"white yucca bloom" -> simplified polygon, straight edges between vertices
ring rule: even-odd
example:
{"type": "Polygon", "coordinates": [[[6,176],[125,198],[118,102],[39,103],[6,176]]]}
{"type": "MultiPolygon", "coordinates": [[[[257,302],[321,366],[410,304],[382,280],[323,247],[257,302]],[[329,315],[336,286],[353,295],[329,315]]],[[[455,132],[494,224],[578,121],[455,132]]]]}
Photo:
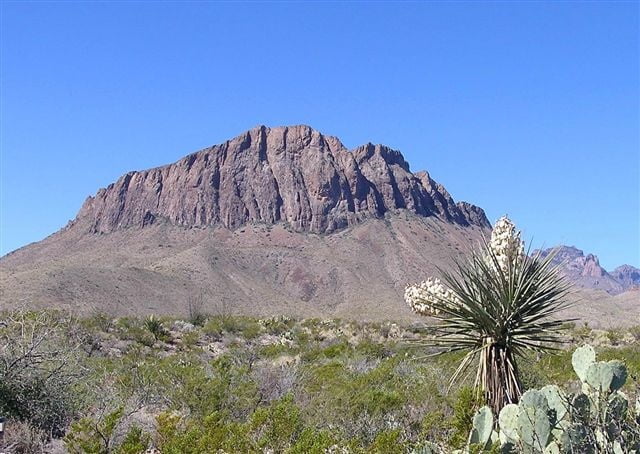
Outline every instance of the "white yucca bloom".
{"type": "Polygon", "coordinates": [[[457,301],[457,297],[453,291],[442,284],[438,278],[431,277],[420,283],[406,287],[404,296],[405,300],[416,313],[424,315],[439,314],[440,310],[434,307],[435,303],[445,303],[457,301]]]}
{"type": "Polygon", "coordinates": [[[494,412],[498,413],[506,404],[517,403],[524,390],[515,359],[531,351],[545,351],[562,341],[558,332],[568,320],[558,317],[557,313],[569,307],[566,299],[570,286],[560,272],[560,265],[552,265],[555,254],[527,256],[523,242],[513,223],[505,216],[497,221],[492,231],[490,240],[469,251],[468,257],[453,257],[453,271],[439,269],[441,280],[433,278],[405,288],[405,300],[415,312],[434,318],[440,322],[433,326],[433,336],[427,337],[423,345],[442,349],[438,352],[467,352],[450,381],[450,386],[458,382],[473,361],[478,360],[475,385],[482,393],[494,412]]]}
{"type": "MultiPolygon", "coordinates": [[[[510,264],[515,265],[524,255],[524,244],[521,239],[521,232],[516,230],[515,225],[507,216],[502,216],[495,224],[493,228],[489,244],[489,248],[494,254],[500,268],[505,274],[508,273],[510,264]]],[[[492,261],[489,257],[487,260],[492,261]]]]}

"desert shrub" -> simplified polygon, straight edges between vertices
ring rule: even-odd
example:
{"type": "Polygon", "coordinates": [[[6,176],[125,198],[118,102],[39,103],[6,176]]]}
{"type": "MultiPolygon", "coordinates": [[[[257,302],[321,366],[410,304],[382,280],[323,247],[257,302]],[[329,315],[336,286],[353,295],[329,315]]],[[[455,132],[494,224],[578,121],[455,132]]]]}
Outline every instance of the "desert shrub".
{"type": "Polygon", "coordinates": [[[277,343],[261,346],[258,350],[259,356],[272,359],[284,355],[295,355],[299,351],[297,347],[293,347],[286,344],[277,343]]]}
{"type": "Polygon", "coordinates": [[[203,328],[204,333],[215,338],[219,338],[225,333],[235,334],[243,337],[246,339],[252,339],[256,337],[262,332],[262,328],[258,322],[248,317],[226,315],[228,316],[215,316],[208,319],[203,328]]]}
{"type": "Polygon", "coordinates": [[[141,325],[138,319],[130,317],[120,317],[114,320],[114,327],[117,332],[121,333],[125,332],[132,327],[141,325]]]}
{"type": "Polygon", "coordinates": [[[205,452],[255,452],[256,450],[248,435],[248,428],[246,424],[229,421],[221,412],[214,412],[201,420],[195,419],[183,422],[180,417],[169,413],[162,413],[157,417],[158,429],[158,447],[163,454],[197,454],[205,452]]]}
{"type": "Polygon", "coordinates": [[[259,336],[262,332],[262,328],[260,324],[256,321],[245,317],[243,324],[241,328],[241,333],[242,337],[248,340],[252,340],[259,336]]]}
{"type": "Polygon", "coordinates": [[[116,428],[121,421],[125,409],[121,406],[98,420],[89,417],[85,417],[72,424],[70,429],[64,439],[65,445],[70,454],[81,454],[85,453],[96,454],[106,454],[112,451],[113,436],[116,428]]]}
{"type": "Polygon", "coordinates": [[[402,433],[400,429],[389,429],[381,432],[377,434],[373,442],[367,452],[378,454],[402,454],[407,451],[406,447],[402,442],[401,437],[402,433]]]}
{"type": "Polygon", "coordinates": [[[203,332],[207,335],[215,338],[219,338],[223,334],[224,330],[223,328],[222,319],[218,317],[213,317],[209,319],[206,322],[203,327],[203,332]]]}
{"type": "Polygon", "coordinates": [[[519,371],[522,384],[524,390],[542,387],[546,383],[545,376],[541,373],[539,365],[539,357],[535,354],[526,354],[521,357],[519,364],[519,371]]]}
{"type": "Polygon", "coordinates": [[[330,345],[325,348],[322,353],[325,357],[330,359],[339,357],[345,355],[350,349],[350,345],[345,341],[336,341],[330,345]]]}
{"type": "Polygon", "coordinates": [[[292,336],[296,344],[306,347],[312,341],[312,337],[308,330],[300,327],[301,326],[296,326],[292,331],[292,336]]]}
{"type": "Polygon", "coordinates": [[[324,357],[323,353],[323,349],[315,344],[301,352],[301,360],[305,363],[310,363],[308,364],[316,363],[319,359],[324,357]]]}
{"type": "Polygon", "coordinates": [[[253,380],[247,364],[236,363],[234,358],[224,356],[211,362],[204,361],[193,353],[159,359],[150,358],[140,365],[140,373],[147,378],[144,392],[152,397],[154,402],[162,402],[167,408],[189,414],[195,417],[203,418],[214,412],[227,412],[231,417],[240,420],[247,417],[256,406],[259,399],[258,387],[253,380]]]}
{"type": "Polygon", "coordinates": [[[156,340],[154,334],[146,327],[144,322],[140,322],[139,320],[127,317],[124,317],[117,320],[114,325],[116,336],[122,340],[133,341],[143,346],[152,347],[156,340]]]}
{"type": "Polygon", "coordinates": [[[589,328],[588,322],[584,322],[582,326],[574,329],[574,334],[579,341],[583,342],[590,339],[592,337],[593,331],[590,327],[589,328]]]}
{"type": "Polygon", "coordinates": [[[191,295],[187,298],[187,302],[188,320],[192,325],[200,327],[204,325],[207,319],[207,316],[204,310],[204,295],[200,293],[196,295],[191,295]]]}
{"type": "Polygon", "coordinates": [[[610,329],[606,331],[606,337],[607,339],[610,344],[615,346],[620,344],[624,337],[624,332],[620,329],[610,329]]]}
{"type": "Polygon", "coordinates": [[[368,339],[365,339],[357,344],[355,348],[356,352],[368,358],[372,358],[381,359],[391,356],[392,352],[390,350],[389,346],[382,343],[374,342],[368,339]]]}
{"type": "Polygon", "coordinates": [[[113,329],[115,325],[113,317],[110,316],[103,312],[98,311],[91,316],[80,320],[80,324],[86,328],[92,330],[96,330],[101,331],[106,333],[113,329]]]}
{"type": "Polygon", "coordinates": [[[15,420],[7,422],[4,435],[4,439],[0,440],[0,448],[1,452],[17,454],[39,454],[45,451],[45,446],[48,439],[48,435],[40,429],[32,426],[27,422],[15,420]]]}
{"type": "Polygon", "coordinates": [[[472,428],[473,418],[476,411],[482,404],[481,400],[476,391],[470,387],[463,387],[459,391],[453,406],[453,415],[451,421],[451,426],[452,432],[448,443],[453,447],[457,448],[461,448],[465,446],[468,439],[468,435],[472,428]]]}
{"type": "Polygon", "coordinates": [[[128,335],[130,335],[132,340],[133,340],[139,344],[147,347],[151,347],[155,344],[156,338],[154,334],[146,330],[139,327],[134,327],[129,331],[128,335]]]}
{"type": "Polygon", "coordinates": [[[324,430],[319,430],[308,427],[303,429],[295,443],[288,452],[291,454],[323,454],[328,453],[330,448],[338,443],[337,439],[330,431],[324,430]]]}
{"type": "Polygon", "coordinates": [[[527,364],[531,366],[532,374],[538,375],[536,380],[541,381],[545,384],[548,383],[565,383],[575,378],[571,365],[571,356],[570,352],[560,350],[554,353],[544,354],[536,361],[532,360],[527,364]]]}
{"type": "Polygon", "coordinates": [[[83,357],[83,331],[71,319],[54,312],[34,312],[16,311],[7,315],[0,324],[0,414],[11,419],[26,422],[30,426],[56,437],[61,436],[77,411],[79,396],[75,387],[80,381],[84,374],[81,364],[83,357]]]}
{"type": "Polygon", "coordinates": [[[629,327],[629,332],[632,336],[635,341],[640,341],[640,325],[638,325],[630,328],[629,327]]]}
{"type": "Polygon", "coordinates": [[[261,364],[252,369],[252,376],[253,380],[256,384],[259,391],[260,401],[268,403],[281,398],[294,391],[299,379],[298,367],[294,364],[282,366],[274,366],[261,364]]]}
{"type": "Polygon", "coordinates": [[[265,331],[269,334],[278,336],[290,330],[295,324],[295,320],[285,316],[279,316],[266,319],[261,319],[260,324],[264,327],[265,331]]]}
{"type": "Polygon", "coordinates": [[[422,441],[431,441],[440,443],[444,443],[448,439],[451,425],[448,415],[446,415],[442,408],[436,408],[426,413],[420,423],[418,439],[422,441]]]}
{"type": "Polygon", "coordinates": [[[194,330],[183,334],[182,339],[182,343],[181,345],[187,350],[191,349],[191,348],[195,347],[200,339],[200,334],[198,331],[194,330]]]}
{"type": "Polygon", "coordinates": [[[118,454],[140,454],[145,452],[149,446],[150,440],[149,434],[145,433],[140,427],[133,425],[126,434],[123,440],[115,451],[118,454]]]}
{"type": "Polygon", "coordinates": [[[153,336],[155,340],[167,340],[168,334],[161,320],[154,316],[155,315],[151,315],[144,320],[144,326],[153,336]]]}
{"type": "Polygon", "coordinates": [[[292,446],[302,431],[303,427],[303,423],[301,419],[300,410],[295,404],[291,395],[287,395],[281,399],[272,403],[267,407],[258,408],[253,414],[249,423],[252,436],[259,447],[263,449],[268,448],[278,452],[283,452],[292,446]]]}

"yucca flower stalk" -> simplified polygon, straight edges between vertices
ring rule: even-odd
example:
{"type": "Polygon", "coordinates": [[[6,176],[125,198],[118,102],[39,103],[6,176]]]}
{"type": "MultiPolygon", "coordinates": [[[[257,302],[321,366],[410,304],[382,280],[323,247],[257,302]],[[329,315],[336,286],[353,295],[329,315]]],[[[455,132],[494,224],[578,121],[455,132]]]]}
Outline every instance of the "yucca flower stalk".
{"type": "Polygon", "coordinates": [[[514,225],[506,216],[495,224],[490,241],[484,242],[478,250],[474,250],[463,260],[454,260],[453,271],[438,269],[442,281],[431,278],[420,284],[409,286],[405,292],[405,299],[415,312],[435,318],[438,322],[434,328],[436,333],[430,345],[441,347],[440,353],[462,351],[467,352],[451,379],[451,384],[455,383],[468,369],[475,360],[478,364],[475,381],[476,388],[483,393],[487,402],[496,413],[507,403],[517,403],[523,391],[516,360],[528,351],[539,352],[556,348],[561,339],[558,334],[562,325],[571,320],[553,317],[568,306],[566,299],[570,285],[560,273],[559,266],[552,263],[555,253],[543,258],[538,254],[532,256],[524,252],[524,246],[514,225]]]}

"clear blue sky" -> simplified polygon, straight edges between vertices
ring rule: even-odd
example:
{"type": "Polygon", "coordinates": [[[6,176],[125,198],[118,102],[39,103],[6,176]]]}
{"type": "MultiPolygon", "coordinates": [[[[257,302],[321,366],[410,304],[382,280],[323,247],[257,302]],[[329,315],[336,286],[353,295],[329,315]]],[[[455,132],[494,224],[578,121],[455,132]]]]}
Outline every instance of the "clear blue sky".
{"type": "Polygon", "coordinates": [[[339,136],[349,148],[370,141],[401,149],[414,170],[426,169],[458,199],[483,206],[492,221],[507,212],[536,245],[570,244],[597,254],[608,269],[626,262],[640,267],[639,14],[637,2],[363,3],[303,3],[1,2],[1,7],[1,123],[0,250],[2,254],[55,232],[73,218],[86,197],[128,171],[172,162],[192,151],[224,141],[256,125],[308,124],[325,133],[339,136]]]}

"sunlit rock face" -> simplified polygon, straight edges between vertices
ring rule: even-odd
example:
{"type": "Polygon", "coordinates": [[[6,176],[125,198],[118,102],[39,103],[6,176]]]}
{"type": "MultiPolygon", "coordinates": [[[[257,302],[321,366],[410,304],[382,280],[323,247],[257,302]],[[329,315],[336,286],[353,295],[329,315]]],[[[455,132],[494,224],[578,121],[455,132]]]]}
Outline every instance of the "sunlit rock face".
{"type": "Polygon", "coordinates": [[[220,225],[233,229],[249,223],[286,224],[296,231],[316,233],[329,233],[358,223],[365,219],[384,217],[386,212],[404,209],[425,217],[436,216],[448,222],[464,226],[490,227],[482,208],[463,202],[456,203],[443,186],[434,181],[426,172],[412,173],[401,153],[383,145],[366,144],[350,151],[335,137],[325,136],[307,126],[269,128],[260,126],[226,142],[189,155],[173,164],[143,171],[130,172],[86,200],[78,215],[78,219],[89,219],[92,232],[105,233],[127,227],[144,227],[161,221],[182,226],[207,226],[220,225]]]}

